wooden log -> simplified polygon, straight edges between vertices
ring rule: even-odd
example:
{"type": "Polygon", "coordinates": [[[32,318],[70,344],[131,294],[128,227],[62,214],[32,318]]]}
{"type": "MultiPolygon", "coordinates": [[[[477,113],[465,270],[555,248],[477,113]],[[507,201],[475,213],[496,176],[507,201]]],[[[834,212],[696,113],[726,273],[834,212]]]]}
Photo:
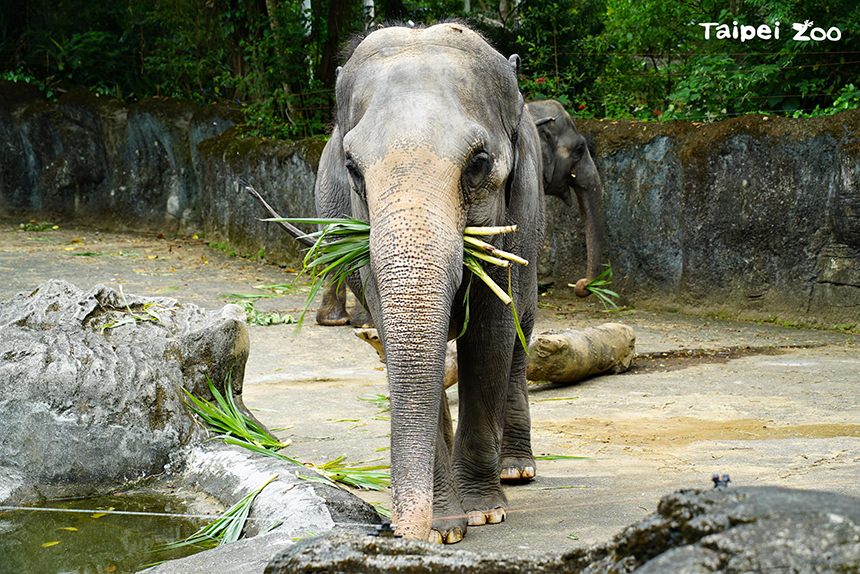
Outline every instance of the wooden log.
{"type": "Polygon", "coordinates": [[[529,350],[530,354],[527,369],[527,379],[535,381],[547,381],[561,383],[572,383],[594,375],[619,373],[629,370],[634,355],[635,334],[632,328],[623,324],[610,323],[579,331],[569,331],[558,333],[544,333],[533,337],[529,350]]]}
{"type": "MultiPolygon", "coordinates": [[[[620,373],[628,370],[634,357],[635,333],[631,327],[613,322],[580,331],[569,331],[558,333],[544,333],[533,336],[529,349],[530,354],[527,366],[527,379],[535,381],[547,381],[559,383],[572,383],[594,375],[620,373]]],[[[444,382],[446,390],[458,381],[456,341],[448,341],[444,382]]],[[[372,345],[379,355],[381,361],[385,362],[384,353],[376,329],[360,329],[355,331],[358,337],[372,345]]]]}

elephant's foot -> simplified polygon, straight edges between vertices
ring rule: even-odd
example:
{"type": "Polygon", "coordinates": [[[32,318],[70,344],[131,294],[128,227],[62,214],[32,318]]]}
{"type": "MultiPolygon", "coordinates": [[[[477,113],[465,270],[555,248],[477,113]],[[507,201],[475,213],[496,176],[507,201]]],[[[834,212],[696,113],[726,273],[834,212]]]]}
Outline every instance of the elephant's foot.
{"type": "Polygon", "coordinates": [[[451,544],[456,543],[462,540],[466,533],[468,521],[464,512],[458,501],[453,501],[449,498],[441,495],[434,505],[434,517],[440,518],[434,518],[428,541],[439,543],[451,544]]]}
{"type": "Polygon", "coordinates": [[[447,519],[443,520],[434,520],[432,528],[429,537],[429,541],[442,544],[453,544],[461,541],[465,535],[467,526],[467,520],[463,519],[447,519]]]}
{"type": "Polygon", "coordinates": [[[506,517],[507,500],[499,484],[493,487],[491,492],[480,496],[465,496],[463,507],[467,509],[466,513],[469,526],[481,526],[487,524],[497,524],[503,522],[506,517]]]}
{"type": "Polygon", "coordinates": [[[341,297],[334,286],[330,286],[324,291],[322,301],[316,315],[316,320],[318,324],[326,326],[336,326],[345,325],[349,320],[349,315],[346,311],[345,304],[345,289],[341,297]]]}
{"type": "Polygon", "coordinates": [[[510,481],[527,481],[533,479],[536,475],[536,466],[533,457],[502,457],[501,472],[500,476],[501,480],[510,481]]]}
{"type": "Polygon", "coordinates": [[[496,507],[487,511],[475,510],[468,512],[468,526],[479,526],[487,524],[497,524],[503,522],[506,517],[506,509],[502,507],[496,507]]]}
{"type": "Polygon", "coordinates": [[[363,306],[360,301],[356,301],[351,313],[348,318],[350,324],[354,326],[354,327],[368,329],[374,327],[374,322],[369,313],[363,306]]]}
{"type": "Polygon", "coordinates": [[[342,315],[338,313],[339,309],[335,309],[333,312],[329,311],[323,312],[323,308],[319,310],[316,316],[317,323],[324,326],[339,326],[346,325],[349,321],[349,315],[344,311],[342,315]]]}

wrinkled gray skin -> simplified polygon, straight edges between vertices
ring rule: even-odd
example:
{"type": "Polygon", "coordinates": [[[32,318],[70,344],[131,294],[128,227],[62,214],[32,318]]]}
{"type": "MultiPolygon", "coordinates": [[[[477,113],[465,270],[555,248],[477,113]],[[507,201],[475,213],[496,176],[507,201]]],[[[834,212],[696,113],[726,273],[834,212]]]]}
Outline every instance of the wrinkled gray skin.
{"type": "Polygon", "coordinates": [[[585,286],[602,272],[604,241],[604,216],[603,191],[600,176],[583,137],[576,128],[571,117],[560,103],[554,100],[539,100],[526,105],[535,121],[540,135],[543,160],[543,181],[545,194],[559,196],[568,206],[572,206],[571,189],[575,192],[585,227],[587,247],[587,266],[586,277],[577,282],[575,292],[579,297],[589,296],[585,286]]]}
{"type": "MultiPolygon", "coordinates": [[[[602,272],[604,245],[604,214],[603,189],[599,173],[587,146],[586,141],[563,106],[555,100],[541,100],[528,103],[527,107],[535,122],[540,136],[543,170],[543,188],[546,195],[558,196],[570,207],[573,203],[571,189],[575,193],[585,228],[587,247],[587,268],[585,277],[576,282],[575,292],[578,297],[587,297],[590,293],[584,287],[602,272]]],[[[367,317],[362,315],[363,307],[357,304],[352,316],[346,312],[346,287],[342,284],[339,292],[333,285],[326,289],[315,320],[321,325],[343,325],[349,322],[356,326],[368,325],[367,317]]]]}
{"type": "MultiPolygon", "coordinates": [[[[336,217],[346,213],[370,223],[370,264],[350,280],[353,291],[363,293],[382,340],[387,360],[391,400],[392,517],[398,533],[413,538],[455,543],[465,534],[467,526],[503,521],[507,502],[499,484],[501,475],[533,476],[525,371],[527,358],[517,338],[512,312],[480,280],[471,281],[469,328],[458,341],[460,388],[459,422],[451,456],[444,439],[443,381],[447,339],[462,328],[464,309],[463,227],[517,224],[517,232],[488,238],[497,247],[536,261],[544,227],[539,135],[517,88],[518,56],[505,59],[473,32],[459,24],[444,24],[425,29],[387,28],[373,32],[356,49],[337,77],[337,125],[324,151],[317,180],[317,204],[320,217],[336,217]]],[[[536,270],[533,266],[512,268],[513,299],[527,340],[532,330],[537,300],[536,270]]],[[[490,265],[488,271],[500,285],[508,284],[507,271],[490,265]]]]}

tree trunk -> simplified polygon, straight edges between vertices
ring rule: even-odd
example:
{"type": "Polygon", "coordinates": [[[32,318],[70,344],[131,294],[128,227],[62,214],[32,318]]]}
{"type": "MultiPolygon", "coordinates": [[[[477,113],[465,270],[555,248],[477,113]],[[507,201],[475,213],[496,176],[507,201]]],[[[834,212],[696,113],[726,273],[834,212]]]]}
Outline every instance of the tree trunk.
{"type": "MultiPolygon", "coordinates": [[[[292,92],[290,87],[286,82],[282,82],[282,89],[285,95],[286,107],[285,113],[287,121],[295,127],[302,118],[302,110],[296,107],[292,92]]],[[[271,29],[277,39],[279,35],[280,22],[277,17],[277,4],[276,0],[265,0],[265,4],[271,29]]]]}
{"type": "Polygon", "coordinates": [[[327,17],[327,34],[321,50],[321,56],[316,76],[323,82],[324,89],[333,89],[335,85],[335,71],[338,64],[337,57],[344,30],[344,23],[347,19],[352,5],[351,0],[330,0],[327,17]]]}

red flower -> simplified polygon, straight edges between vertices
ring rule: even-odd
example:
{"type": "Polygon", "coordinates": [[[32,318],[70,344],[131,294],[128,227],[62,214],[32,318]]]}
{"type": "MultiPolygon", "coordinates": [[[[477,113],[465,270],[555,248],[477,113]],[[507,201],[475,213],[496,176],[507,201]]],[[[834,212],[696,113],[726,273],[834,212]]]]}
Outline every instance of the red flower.
{"type": "Polygon", "coordinates": [[[578,110],[582,110],[586,108],[585,104],[579,104],[579,106],[577,108],[578,110]]]}
{"type": "Polygon", "coordinates": [[[544,83],[548,80],[544,77],[536,79],[536,83],[541,84],[539,83],[544,83]]]}
{"type": "Polygon", "coordinates": [[[653,113],[656,114],[660,114],[663,113],[659,110],[653,110],[653,113]]]}

